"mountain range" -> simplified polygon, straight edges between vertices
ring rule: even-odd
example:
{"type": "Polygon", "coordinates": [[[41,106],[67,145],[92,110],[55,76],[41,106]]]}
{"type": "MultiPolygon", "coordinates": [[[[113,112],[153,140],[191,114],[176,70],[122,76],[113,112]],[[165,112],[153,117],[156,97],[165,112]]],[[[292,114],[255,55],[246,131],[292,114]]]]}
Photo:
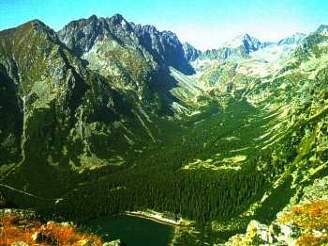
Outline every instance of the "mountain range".
{"type": "MultiPolygon", "coordinates": [[[[154,26],[133,24],[118,14],[108,18],[93,16],[71,22],[56,32],[38,19],[0,32],[0,191],[8,203],[16,207],[34,208],[47,214],[54,214],[75,220],[148,209],[173,213],[191,223],[176,230],[173,245],[234,244],[248,235],[231,236],[244,232],[251,221],[283,227],[277,222],[277,214],[306,199],[307,194],[312,194],[318,181],[326,182],[328,158],[327,138],[328,124],[327,108],[328,44],[327,26],[323,25],[309,35],[297,33],[277,42],[263,42],[245,33],[215,49],[202,52],[188,43],[182,43],[176,35],[169,31],[159,31],[154,26]]],[[[282,230],[273,236],[277,246],[298,238],[282,230]]],[[[328,193],[325,187],[315,194],[315,199],[323,199],[328,193]]],[[[253,236],[263,244],[269,242],[253,236]]],[[[261,235],[259,226],[255,234],[261,235]]],[[[254,240],[248,245],[257,245],[254,240]]]]}

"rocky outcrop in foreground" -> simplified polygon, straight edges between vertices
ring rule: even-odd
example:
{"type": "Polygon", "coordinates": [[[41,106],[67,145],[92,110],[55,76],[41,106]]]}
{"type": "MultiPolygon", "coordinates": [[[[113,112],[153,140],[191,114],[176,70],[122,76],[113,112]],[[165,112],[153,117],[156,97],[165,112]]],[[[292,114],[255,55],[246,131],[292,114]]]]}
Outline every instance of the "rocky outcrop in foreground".
{"type": "Polygon", "coordinates": [[[225,245],[235,246],[240,245],[327,245],[328,241],[328,190],[327,186],[328,178],[326,177],[322,179],[316,179],[314,183],[306,187],[303,191],[304,193],[300,200],[294,204],[292,202],[281,212],[277,214],[277,218],[270,225],[266,225],[254,220],[249,223],[245,234],[239,234],[232,237],[229,240],[225,245]]]}

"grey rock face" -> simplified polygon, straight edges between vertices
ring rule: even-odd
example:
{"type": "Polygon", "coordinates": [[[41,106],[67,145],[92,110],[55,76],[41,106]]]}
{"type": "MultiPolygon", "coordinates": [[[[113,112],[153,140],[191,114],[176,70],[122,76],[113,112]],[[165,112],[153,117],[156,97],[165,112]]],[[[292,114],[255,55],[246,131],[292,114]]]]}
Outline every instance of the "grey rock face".
{"type": "Polygon", "coordinates": [[[183,47],[185,55],[185,59],[189,61],[190,62],[194,61],[195,60],[200,56],[202,52],[194,47],[190,44],[186,42],[183,45],[183,47]]]}
{"type": "Polygon", "coordinates": [[[256,51],[261,48],[262,44],[259,40],[249,35],[250,34],[246,34],[241,37],[242,43],[244,47],[247,54],[248,54],[252,52],[256,51]]]}
{"type": "Polygon", "coordinates": [[[306,36],[306,34],[300,33],[295,33],[295,34],[283,39],[278,42],[278,45],[293,45],[293,44],[297,45],[301,43],[302,41],[306,36]]]}
{"type": "Polygon", "coordinates": [[[238,36],[231,40],[223,44],[220,48],[216,49],[208,50],[204,52],[200,55],[200,59],[216,59],[222,61],[224,61],[230,59],[238,59],[246,57],[253,52],[254,52],[269,45],[268,43],[263,43],[248,34],[245,34],[238,36]]]}
{"type": "Polygon", "coordinates": [[[186,58],[185,58],[183,46],[175,34],[169,31],[158,31],[154,26],[146,25],[136,25],[133,23],[126,21],[121,15],[117,14],[110,18],[98,18],[94,15],[87,19],[83,19],[71,22],[58,32],[58,34],[63,43],[64,43],[79,56],[91,49],[97,40],[101,40],[105,38],[114,40],[125,46],[131,46],[145,53],[146,52],[152,55],[154,59],[162,68],[166,69],[171,66],[186,74],[192,74],[194,71],[186,58]]]}
{"type": "Polygon", "coordinates": [[[314,32],[316,33],[323,34],[327,34],[328,32],[328,25],[320,25],[319,28],[314,32]]]}

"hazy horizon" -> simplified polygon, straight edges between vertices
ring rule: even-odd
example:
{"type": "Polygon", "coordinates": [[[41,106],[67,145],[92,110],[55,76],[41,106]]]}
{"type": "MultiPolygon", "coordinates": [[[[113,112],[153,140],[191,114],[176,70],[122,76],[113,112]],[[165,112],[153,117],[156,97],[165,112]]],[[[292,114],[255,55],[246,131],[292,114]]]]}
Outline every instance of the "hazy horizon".
{"type": "Polygon", "coordinates": [[[57,31],[70,21],[96,15],[100,17],[109,17],[117,13],[122,14],[128,21],[144,25],[148,24],[153,25],[160,30],[169,30],[177,34],[181,41],[190,43],[197,48],[203,50],[217,48],[223,43],[243,33],[247,33],[263,41],[277,41],[297,32],[306,33],[314,31],[319,25],[328,23],[328,18],[325,14],[328,10],[328,3],[323,3],[315,0],[310,2],[302,0],[267,1],[257,0],[250,2],[239,0],[233,2],[208,0],[202,1],[191,1],[181,0],[177,3],[171,0],[165,2],[144,0],[136,2],[125,0],[119,2],[102,0],[98,1],[77,1],[66,2],[62,0],[43,1],[39,0],[17,0],[9,1],[0,0],[0,30],[16,26],[33,19],[39,19],[57,31]]]}

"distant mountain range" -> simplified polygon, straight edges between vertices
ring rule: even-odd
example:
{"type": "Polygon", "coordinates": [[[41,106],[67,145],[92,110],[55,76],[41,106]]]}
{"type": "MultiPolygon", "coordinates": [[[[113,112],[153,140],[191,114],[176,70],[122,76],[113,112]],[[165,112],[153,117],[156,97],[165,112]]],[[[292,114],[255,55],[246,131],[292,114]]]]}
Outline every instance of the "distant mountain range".
{"type": "Polygon", "coordinates": [[[200,60],[209,59],[215,59],[221,61],[225,61],[229,59],[235,59],[246,58],[251,54],[255,52],[268,47],[277,46],[287,46],[296,45],[300,44],[303,39],[304,39],[306,35],[301,33],[296,33],[277,42],[272,42],[264,41],[266,42],[261,41],[256,38],[249,35],[250,34],[245,34],[237,36],[233,39],[224,43],[217,49],[207,50],[201,53],[197,56],[200,60]]]}

